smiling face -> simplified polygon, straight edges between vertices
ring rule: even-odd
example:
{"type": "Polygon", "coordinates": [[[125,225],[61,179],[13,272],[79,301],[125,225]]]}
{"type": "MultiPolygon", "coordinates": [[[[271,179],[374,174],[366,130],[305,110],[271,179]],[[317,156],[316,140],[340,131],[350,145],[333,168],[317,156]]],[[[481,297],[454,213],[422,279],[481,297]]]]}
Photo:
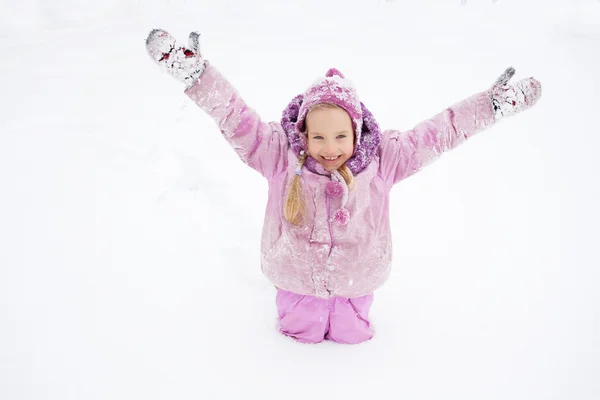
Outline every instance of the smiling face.
{"type": "Polygon", "coordinates": [[[308,112],[306,119],[306,126],[308,141],[308,154],[316,160],[328,171],[339,169],[352,155],[354,150],[354,132],[351,118],[345,110],[339,107],[331,105],[320,105],[308,112]]]}

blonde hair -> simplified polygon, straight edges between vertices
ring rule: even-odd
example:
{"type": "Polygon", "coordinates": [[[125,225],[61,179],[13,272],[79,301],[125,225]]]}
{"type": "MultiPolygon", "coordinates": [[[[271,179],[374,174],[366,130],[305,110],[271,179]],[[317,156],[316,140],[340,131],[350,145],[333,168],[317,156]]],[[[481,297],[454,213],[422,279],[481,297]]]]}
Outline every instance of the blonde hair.
{"type": "MultiPolygon", "coordinates": [[[[287,193],[284,208],[284,216],[286,220],[294,225],[300,225],[304,222],[305,207],[304,198],[302,192],[300,175],[296,174],[292,180],[287,193]]],[[[354,177],[351,171],[345,163],[337,170],[344,179],[349,190],[353,190],[355,186],[354,177]]],[[[308,112],[307,115],[313,110],[319,108],[342,108],[338,106],[330,103],[318,103],[311,107],[308,112]]],[[[301,170],[308,156],[305,152],[298,157],[297,170],[301,170]]]]}

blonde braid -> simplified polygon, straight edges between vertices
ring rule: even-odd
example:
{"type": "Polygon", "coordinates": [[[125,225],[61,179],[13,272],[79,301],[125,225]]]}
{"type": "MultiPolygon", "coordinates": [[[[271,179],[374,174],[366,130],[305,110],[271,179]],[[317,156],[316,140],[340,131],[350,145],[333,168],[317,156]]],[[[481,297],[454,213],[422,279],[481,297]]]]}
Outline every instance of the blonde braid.
{"type": "Polygon", "coordinates": [[[353,175],[349,167],[348,168],[346,164],[343,164],[338,170],[340,174],[344,179],[348,188],[350,191],[354,190],[355,186],[354,176],[353,175]]]}
{"type": "Polygon", "coordinates": [[[286,220],[294,225],[300,225],[303,221],[305,209],[304,196],[303,198],[301,185],[300,172],[307,158],[307,154],[304,152],[298,157],[297,171],[290,185],[285,202],[284,212],[284,216],[286,220]]]}

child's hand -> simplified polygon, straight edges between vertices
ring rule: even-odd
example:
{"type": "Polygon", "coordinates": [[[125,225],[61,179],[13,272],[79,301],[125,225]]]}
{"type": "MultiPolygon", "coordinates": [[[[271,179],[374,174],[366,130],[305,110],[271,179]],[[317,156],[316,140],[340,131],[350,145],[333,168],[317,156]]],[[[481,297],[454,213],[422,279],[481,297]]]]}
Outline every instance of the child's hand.
{"type": "Polygon", "coordinates": [[[509,67],[497,80],[488,92],[497,118],[505,116],[510,116],[527,109],[531,107],[538,101],[541,96],[541,84],[532,77],[520,80],[510,86],[508,82],[515,73],[514,68],[509,67]]]}
{"type": "Polygon", "coordinates": [[[199,43],[199,33],[195,32],[191,32],[189,36],[189,48],[182,47],[177,44],[175,40],[168,32],[158,29],[154,29],[149,34],[146,40],[146,48],[151,58],[164,70],[169,74],[190,87],[198,80],[205,68],[205,61],[200,54],[199,43]]]}

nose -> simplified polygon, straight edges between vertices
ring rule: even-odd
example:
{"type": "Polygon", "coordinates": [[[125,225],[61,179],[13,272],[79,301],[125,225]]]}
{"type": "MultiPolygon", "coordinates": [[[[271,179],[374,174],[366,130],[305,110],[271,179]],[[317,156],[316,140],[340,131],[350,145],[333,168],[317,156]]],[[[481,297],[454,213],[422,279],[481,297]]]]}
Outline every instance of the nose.
{"type": "Polygon", "coordinates": [[[327,155],[333,155],[336,151],[336,149],[335,144],[331,142],[327,142],[325,145],[324,150],[327,155]]]}

